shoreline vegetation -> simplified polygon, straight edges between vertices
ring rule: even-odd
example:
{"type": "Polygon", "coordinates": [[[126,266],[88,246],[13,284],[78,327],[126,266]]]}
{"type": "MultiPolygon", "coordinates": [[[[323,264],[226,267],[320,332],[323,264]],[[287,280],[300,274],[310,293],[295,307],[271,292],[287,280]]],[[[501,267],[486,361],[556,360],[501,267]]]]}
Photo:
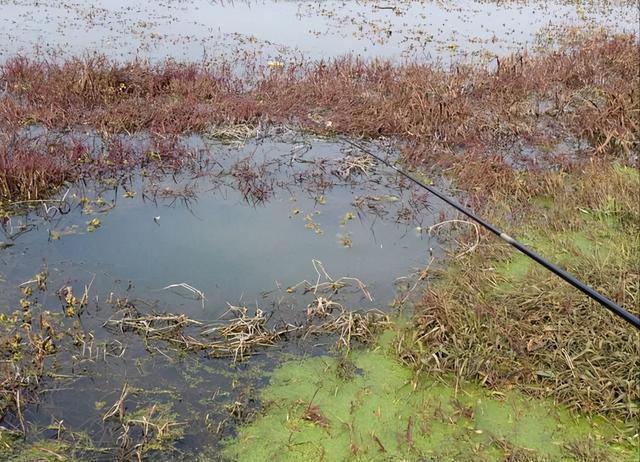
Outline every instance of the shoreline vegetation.
{"type": "MultiPolygon", "coordinates": [[[[248,63],[228,63],[211,66],[170,62],[154,65],[137,62],[121,64],[97,57],[54,62],[18,56],[0,65],[0,216],[4,218],[60,194],[64,185],[84,179],[100,179],[140,168],[179,169],[188,153],[181,140],[192,134],[239,141],[283,125],[324,138],[339,135],[390,143],[399,153],[400,162],[428,177],[446,177],[460,197],[489,221],[496,223],[628,309],[636,310],[640,302],[640,178],[638,167],[640,120],[640,46],[637,35],[588,34],[572,31],[560,36],[553,51],[496,58],[490,67],[457,65],[449,69],[418,63],[395,65],[380,60],[362,61],[350,57],[304,65],[273,63],[263,67],[248,63]],[[150,143],[136,141],[144,135],[150,143]]],[[[640,334],[581,294],[482,231],[477,234],[459,230],[445,269],[424,269],[423,292],[408,318],[386,333],[384,368],[400,368],[405,385],[441,377],[459,384],[481,385],[483,393],[524,393],[528,398],[550,400],[591,419],[604,419],[615,431],[592,447],[588,435],[568,451],[575,460],[605,460],[612,455],[601,445],[613,442],[632,451],[638,448],[640,334]]],[[[57,354],[55,327],[47,316],[31,319],[31,288],[23,287],[22,314],[3,317],[0,348],[4,359],[1,374],[3,409],[12,409],[20,423],[26,396],[36,392],[49,356],[57,354]],[[25,368],[16,376],[16,363],[25,368]]],[[[314,396],[307,403],[285,402],[299,414],[294,423],[322,436],[339,421],[338,415],[326,415],[321,402],[330,402],[326,389],[314,396]]],[[[476,432],[490,459],[547,460],[529,451],[498,435],[488,443],[476,432]]],[[[404,447],[398,454],[410,457],[426,430],[404,417],[404,447]]],[[[357,374],[359,360],[369,368],[373,353],[353,352],[356,366],[349,378],[365,388],[357,374]]],[[[470,424],[469,402],[457,402],[458,409],[448,409],[470,424]]],[[[366,445],[384,455],[387,443],[373,437],[366,445]]],[[[60,298],[73,308],[83,303],[70,292],[60,298]]],[[[32,280],[34,288],[46,287],[46,276],[32,280]]],[[[256,416],[249,431],[261,428],[263,416],[256,416]]],[[[282,383],[275,380],[266,394],[277,392],[282,383]]],[[[288,362],[277,374],[288,374],[288,362]]]]}
{"type": "Polygon", "coordinates": [[[508,192],[517,172],[513,164],[536,171],[551,166],[569,169],[586,161],[605,162],[615,158],[627,165],[638,150],[638,44],[635,35],[580,34],[574,31],[559,37],[557,49],[543,54],[518,54],[496,59],[494,67],[457,65],[448,70],[436,65],[412,63],[397,65],[378,60],[364,61],[351,57],[303,65],[279,63],[260,67],[255,63],[224,63],[211,66],[170,62],[154,66],[139,62],[120,64],[99,57],[70,59],[60,63],[19,57],[0,64],[0,137],[0,200],[43,199],[53,186],[111,169],[130,168],[145,162],[180,158],[179,137],[190,134],[207,134],[222,137],[244,137],[267,125],[289,124],[300,130],[328,136],[336,134],[368,139],[389,138],[397,141],[403,162],[435,171],[444,171],[473,199],[485,198],[493,191],[508,192]],[[136,151],[121,135],[150,135],[157,145],[154,156],[136,151]],[[102,138],[98,152],[79,136],[88,130],[102,138]]]}

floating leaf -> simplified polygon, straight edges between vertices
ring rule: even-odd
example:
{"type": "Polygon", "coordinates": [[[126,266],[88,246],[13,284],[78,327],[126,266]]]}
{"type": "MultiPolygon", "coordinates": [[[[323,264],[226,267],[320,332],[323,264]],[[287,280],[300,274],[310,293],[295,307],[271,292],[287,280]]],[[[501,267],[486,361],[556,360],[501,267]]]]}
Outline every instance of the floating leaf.
{"type": "Polygon", "coordinates": [[[105,407],[104,406],[108,403],[105,401],[96,401],[94,405],[95,405],[95,409],[99,411],[100,410],[105,407]]]}
{"type": "Polygon", "coordinates": [[[349,221],[353,220],[355,217],[353,213],[351,212],[346,212],[344,216],[340,223],[342,225],[344,225],[349,221]]]}
{"type": "Polygon", "coordinates": [[[350,233],[343,235],[340,236],[339,239],[342,246],[346,248],[350,248],[353,246],[353,242],[350,233]]]}
{"type": "Polygon", "coordinates": [[[88,232],[92,232],[96,230],[97,228],[101,226],[101,222],[100,222],[99,218],[93,218],[91,221],[87,222],[87,228],[86,228],[88,232]]]}

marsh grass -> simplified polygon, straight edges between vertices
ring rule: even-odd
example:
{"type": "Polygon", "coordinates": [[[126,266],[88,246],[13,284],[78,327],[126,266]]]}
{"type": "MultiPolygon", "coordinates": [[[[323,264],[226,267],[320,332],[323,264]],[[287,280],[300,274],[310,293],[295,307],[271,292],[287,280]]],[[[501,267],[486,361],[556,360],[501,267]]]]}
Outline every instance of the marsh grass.
{"type": "Polygon", "coordinates": [[[0,128],[0,138],[2,142],[0,149],[0,211],[14,213],[19,212],[25,208],[16,205],[37,205],[44,200],[61,191],[63,185],[82,180],[97,180],[115,178],[139,168],[145,168],[152,172],[170,173],[177,170],[193,159],[193,155],[176,137],[156,136],[149,136],[145,144],[135,139],[105,134],[99,135],[88,135],[77,132],[65,135],[48,131],[32,135],[26,132],[9,133],[0,128]]]}
{"type": "MultiPolygon", "coordinates": [[[[231,139],[253,134],[253,127],[269,124],[291,124],[301,130],[326,135],[339,134],[370,138],[387,137],[403,141],[403,158],[410,163],[450,169],[463,189],[475,195],[513,179],[509,158],[520,142],[552,152],[560,141],[573,140],[589,142],[581,156],[629,158],[638,147],[638,44],[633,35],[611,36],[604,33],[575,35],[561,41],[557,49],[539,55],[518,54],[500,59],[497,68],[459,65],[446,69],[436,65],[413,63],[398,65],[378,60],[364,61],[351,57],[302,65],[294,63],[277,69],[250,67],[250,72],[237,74],[229,62],[210,66],[169,62],[153,66],[143,62],[119,64],[102,57],[73,58],[61,63],[17,57],[0,65],[0,84],[7,89],[0,97],[0,184],[3,199],[39,198],[54,186],[91,173],[78,171],[79,146],[61,146],[49,152],[47,144],[36,146],[22,135],[31,126],[58,133],[88,127],[108,138],[116,134],[148,133],[161,139],[187,133],[216,134],[231,139]]],[[[134,166],[140,153],[127,161],[134,166]]]]}
{"type": "MultiPolygon", "coordinates": [[[[417,307],[413,325],[398,337],[398,353],[420,372],[454,372],[459,378],[477,380],[489,387],[499,389],[516,387],[536,396],[550,396],[585,413],[601,413],[632,422],[638,417],[638,360],[640,353],[638,332],[575,289],[504,244],[485,234],[475,251],[453,262],[427,291],[417,307]]],[[[499,223],[513,235],[570,271],[583,281],[637,314],[639,288],[640,212],[637,201],[640,182],[637,170],[603,163],[595,163],[570,176],[560,172],[521,173],[516,190],[496,191],[482,212],[492,222],[499,223]]]]}

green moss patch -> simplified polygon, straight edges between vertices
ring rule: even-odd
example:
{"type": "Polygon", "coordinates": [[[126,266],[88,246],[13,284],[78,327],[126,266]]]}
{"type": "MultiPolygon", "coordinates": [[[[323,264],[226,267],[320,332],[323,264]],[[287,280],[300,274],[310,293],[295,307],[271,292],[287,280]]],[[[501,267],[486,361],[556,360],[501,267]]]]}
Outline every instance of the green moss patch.
{"type": "Polygon", "coordinates": [[[349,359],[350,367],[346,368],[344,360],[322,357],[288,362],[275,371],[270,384],[262,393],[265,409],[263,415],[240,431],[237,439],[229,441],[224,454],[234,461],[259,461],[428,460],[502,460],[514,456],[527,457],[519,460],[574,460],[579,458],[575,448],[589,448],[606,459],[618,460],[631,459],[632,453],[611,444],[614,428],[602,421],[578,417],[548,401],[531,400],[514,392],[490,394],[481,388],[468,385],[460,386],[444,381],[415,380],[412,371],[379,350],[352,353],[349,359]]]}
{"type": "MultiPolygon", "coordinates": [[[[581,231],[543,234],[535,233],[530,233],[526,238],[522,239],[523,243],[547,258],[563,266],[568,267],[574,266],[586,258],[608,258],[613,252],[610,236],[616,234],[614,230],[607,226],[606,229],[598,229],[596,237],[581,231]]],[[[523,280],[532,268],[538,268],[537,264],[527,256],[514,251],[511,258],[507,261],[499,264],[496,269],[499,274],[509,279],[516,280],[523,280]]]]}

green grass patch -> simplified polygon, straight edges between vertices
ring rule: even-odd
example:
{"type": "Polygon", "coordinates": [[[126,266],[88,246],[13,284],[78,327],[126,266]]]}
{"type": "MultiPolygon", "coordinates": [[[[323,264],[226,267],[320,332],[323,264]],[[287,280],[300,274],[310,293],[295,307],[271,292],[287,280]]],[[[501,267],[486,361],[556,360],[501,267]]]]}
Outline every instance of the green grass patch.
{"type": "MultiPolygon", "coordinates": [[[[615,254],[614,244],[617,238],[626,238],[623,234],[605,223],[600,222],[601,228],[593,229],[589,232],[582,231],[566,232],[552,232],[542,235],[539,230],[530,230],[522,242],[533,250],[549,260],[566,268],[574,267],[582,261],[589,258],[606,259],[615,254]]],[[[510,281],[515,280],[523,280],[532,268],[538,269],[539,267],[533,260],[521,253],[513,251],[511,256],[506,260],[497,264],[496,271],[510,281]]]]}

